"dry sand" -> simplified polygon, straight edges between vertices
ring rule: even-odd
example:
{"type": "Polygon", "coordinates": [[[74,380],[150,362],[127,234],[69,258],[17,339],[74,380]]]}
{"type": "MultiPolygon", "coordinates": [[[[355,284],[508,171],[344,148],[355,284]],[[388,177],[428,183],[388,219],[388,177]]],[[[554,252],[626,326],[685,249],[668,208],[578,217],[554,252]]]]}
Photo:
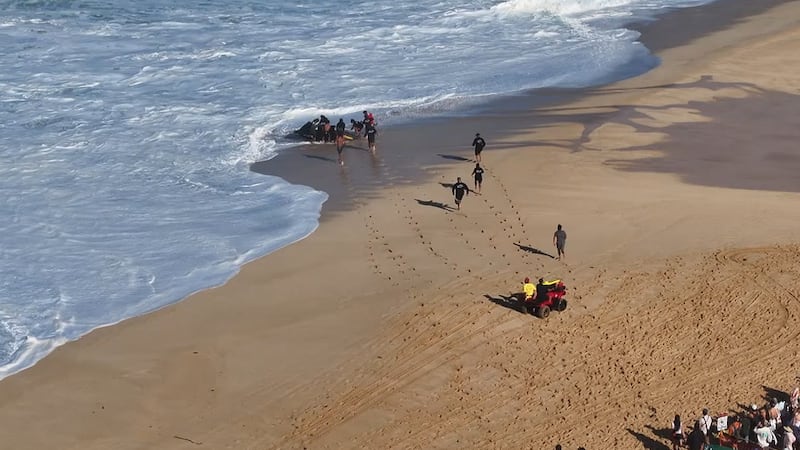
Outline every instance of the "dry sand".
{"type": "Polygon", "coordinates": [[[100,330],[63,347],[31,369],[0,382],[0,440],[4,448],[134,449],[403,448],[552,448],[557,442],[568,448],[668,449],[665,431],[676,412],[689,421],[705,406],[717,413],[762,399],[772,389],[787,391],[795,384],[800,290],[800,157],[797,118],[800,102],[800,2],[789,2],[661,52],[662,66],[644,76],[589,91],[573,102],[530,110],[510,108],[455,122],[443,121],[384,133],[376,158],[354,148],[346,149],[347,169],[342,172],[317,149],[298,152],[310,174],[337,173],[319,181],[333,195],[319,230],[308,238],[249,265],[229,283],[152,314],[100,330]],[[525,276],[563,279],[568,286],[569,308],[544,320],[520,313],[508,298],[525,276]],[[442,206],[453,203],[446,184],[471,173],[469,141],[476,128],[486,136],[484,192],[468,197],[459,213],[442,206]],[[553,260],[552,233],[558,222],[568,231],[567,260],[553,260]],[[432,133],[450,138],[449,143],[427,139],[432,133]],[[423,163],[422,173],[412,177],[413,165],[423,163]]]}

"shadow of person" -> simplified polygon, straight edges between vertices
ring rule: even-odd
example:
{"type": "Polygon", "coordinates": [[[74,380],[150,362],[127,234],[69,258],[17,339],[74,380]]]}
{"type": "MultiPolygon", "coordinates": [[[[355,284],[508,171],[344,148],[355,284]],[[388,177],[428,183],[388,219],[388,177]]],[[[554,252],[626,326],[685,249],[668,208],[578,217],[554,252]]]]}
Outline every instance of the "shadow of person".
{"type": "Polygon", "coordinates": [[[761,386],[764,391],[763,399],[767,402],[771,401],[773,399],[779,401],[783,400],[788,401],[790,400],[790,394],[784,391],[763,385],[761,386]]]}
{"type": "Polygon", "coordinates": [[[488,294],[484,294],[484,297],[496,304],[515,311],[523,314],[527,314],[523,304],[520,300],[522,294],[509,295],[509,296],[500,295],[496,297],[494,297],[488,294]]]}
{"type": "Polygon", "coordinates": [[[335,159],[316,155],[304,154],[304,156],[308,158],[321,160],[338,164],[338,161],[335,159]]]}
{"type": "Polygon", "coordinates": [[[445,159],[455,160],[460,161],[472,161],[471,159],[456,155],[441,154],[437,154],[437,156],[439,156],[445,159]]]}
{"type": "Polygon", "coordinates": [[[436,207],[447,211],[455,211],[455,208],[451,207],[448,205],[443,203],[430,200],[426,201],[418,199],[414,199],[420,205],[436,207]]]}
{"type": "Polygon", "coordinates": [[[555,260],[555,256],[552,255],[536,248],[519,244],[517,243],[513,243],[521,250],[530,253],[547,256],[555,260]]]}
{"type": "Polygon", "coordinates": [[[646,428],[655,435],[659,437],[664,439],[671,440],[673,436],[673,430],[670,428],[656,428],[650,425],[646,425],[646,428]]]}
{"type": "Polygon", "coordinates": [[[629,428],[625,429],[638,440],[641,442],[645,449],[656,450],[670,450],[670,447],[652,438],[641,433],[639,433],[629,428]]]}

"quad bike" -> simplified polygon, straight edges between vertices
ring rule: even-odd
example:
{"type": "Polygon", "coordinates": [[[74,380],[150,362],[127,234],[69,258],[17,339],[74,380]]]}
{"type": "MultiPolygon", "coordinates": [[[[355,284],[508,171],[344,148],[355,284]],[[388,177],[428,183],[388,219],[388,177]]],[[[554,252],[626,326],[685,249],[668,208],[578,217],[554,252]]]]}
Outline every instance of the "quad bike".
{"type": "Polygon", "coordinates": [[[526,313],[533,314],[541,318],[547,318],[552,310],[559,311],[564,311],[567,306],[567,300],[564,298],[566,293],[566,287],[561,280],[553,280],[543,282],[544,289],[540,289],[537,284],[537,291],[533,297],[527,300],[522,294],[522,305],[526,313]]]}

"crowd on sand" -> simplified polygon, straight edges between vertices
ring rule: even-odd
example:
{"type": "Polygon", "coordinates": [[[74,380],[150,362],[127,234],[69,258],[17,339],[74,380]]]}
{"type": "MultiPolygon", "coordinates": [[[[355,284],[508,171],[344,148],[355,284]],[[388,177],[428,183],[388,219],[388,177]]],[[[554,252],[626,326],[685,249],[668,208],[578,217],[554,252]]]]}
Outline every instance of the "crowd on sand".
{"type": "Polygon", "coordinates": [[[795,388],[790,396],[779,392],[767,397],[763,405],[753,404],[732,413],[726,412],[712,417],[708,409],[704,409],[698,418],[692,420],[692,426],[685,426],[679,414],[675,416],[671,429],[673,450],[686,447],[692,450],[718,449],[751,450],[771,449],[776,450],[800,450],[800,388],[795,388]]]}

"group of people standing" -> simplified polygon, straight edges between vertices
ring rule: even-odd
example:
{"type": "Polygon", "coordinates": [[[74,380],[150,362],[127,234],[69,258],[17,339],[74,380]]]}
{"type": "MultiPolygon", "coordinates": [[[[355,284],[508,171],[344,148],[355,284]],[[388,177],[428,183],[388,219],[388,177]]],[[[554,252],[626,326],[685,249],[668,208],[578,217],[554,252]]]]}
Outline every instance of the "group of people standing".
{"type": "MultiPolygon", "coordinates": [[[[373,113],[363,110],[363,120],[359,121],[352,119],[350,120],[351,126],[350,128],[355,138],[359,140],[362,136],[367,138],[369,151],[374,153],[376,149],[375,139],[377,134],[377,125],[373,113]]],[[[338,161],[340,165],[344,165],[342,154],[345,143],[345,122],[340,118],[337,127],[336,147],[338,156],[338,161]],[[339,131],[339,125],[341,125],[341,134],[339,131]]]]}
{"type": "Polygon", "coordinates": [[[308,122],[302,127],[294,132],[297,136],[317,142],[335,142],[338,156],[338,164],[343,165],[342,153],[347,139],[360,139],[362,136],[367,138],[369,151],[375,152],[376,148],[375,140],[377,133],[377,124],[373,114],[365,110],[363,113],[363,120],[357,121],[351,118],[350,135],[347,132],[347,127],[343,119],[339,118],[338,122],[334,125],[331,125],[331,121],[323,114],[317,119],[308,122]]]}
{"type": "Polygon", "coordinates": [[[695,422],[691,432],[685,433],[680,415],[676,415],[672,423],[673,443],[673,450],[677,450],[685,445],[691,450],[702,450],[711,446],[712,436],[722,446],[739,450],[764,449],[796,450],[800,444],[800,388],[795,388],[791,395],[779,401],[776,397],[768,399],[763,407],[753,404],[744,412],[737,414],[724,414],[717,418],[711,418],[708,409],[703,409],[702,414],[695,422]]]}

